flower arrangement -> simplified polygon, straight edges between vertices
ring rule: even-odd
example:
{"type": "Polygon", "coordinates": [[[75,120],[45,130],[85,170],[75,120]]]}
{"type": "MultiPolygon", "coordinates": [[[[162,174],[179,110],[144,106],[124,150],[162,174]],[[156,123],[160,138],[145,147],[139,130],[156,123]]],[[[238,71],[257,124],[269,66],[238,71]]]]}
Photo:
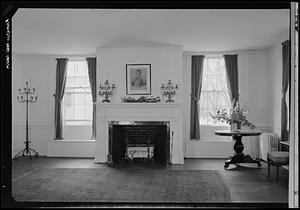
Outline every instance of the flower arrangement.
{"type": "Polygon", "coordinates": [[[218,121],[225,122],[228,124],[232,125],[235,124],[237,125],[237,129],[241,129],[241,126],[246,126],[252,128],[250,129],[254,129],[255,127],[255,125],[247,120],[245,114],[247,110],[245,108],[241,108],[240,105],[239,100],[237,100],[233,102],[232,107],[229,111],[227,109],[223,108],[219,108],[216,110],[216,114],[214,115],[210,113],[210,115],[213,119],[217,119],[218,121]]]}
{"type": "Polygon", "coordinates": [[[122,102],[127,103],[158,103],[160,102],[160,98],[159,96],[155,97],[151,96],[149,97],[141,96],[141,97],[137,99],[129,97],[121,97],[122,102]]]}

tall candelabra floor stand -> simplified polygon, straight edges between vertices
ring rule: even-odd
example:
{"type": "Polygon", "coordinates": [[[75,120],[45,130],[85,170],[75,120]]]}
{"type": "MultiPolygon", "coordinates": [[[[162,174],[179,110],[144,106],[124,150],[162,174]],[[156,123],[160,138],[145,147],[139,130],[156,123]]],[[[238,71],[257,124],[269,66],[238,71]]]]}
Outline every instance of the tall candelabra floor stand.
{"type": "Polygon", "coordinates": [[[40,156],[39,155],[39,153],[33,149],[29,147],[29,143],[32,143],[29,141],[28,130],[28,104],[31,103],[36,103],[37,101],[37,96],[33,96],[35,92],[35,88],[32,88],[32,89],[28,87],[28,82],[27,80],[26,85],[23,89],[23,92],[20,88],[19,91],[20,96],[17,97],[18,102],[21,103],[25,103],[26,105],[26,141],[24,142],[26,146],[25,145],[25,149],[22,150],[14,156],[15,159],[22,156],[22,157],[27,156],[28,156],[31,160],[33,156],[36,157],[40,156]],[[26,97],[23,97],[24,96],[26,97]]]}
{"type": "Polygon", "coordinates": [[[28,141],[25,142],[26,145],[25,149],[22,150],[14,157],[15,159],[21,157],[28,156],[31,160],[33,156],[35,157],[39,157],[39,153],[35,150],[29,147],[29,145],[30,141],[26,142],[28,141]],[[26,154],[28,155],[25,155],[26,154]]]}

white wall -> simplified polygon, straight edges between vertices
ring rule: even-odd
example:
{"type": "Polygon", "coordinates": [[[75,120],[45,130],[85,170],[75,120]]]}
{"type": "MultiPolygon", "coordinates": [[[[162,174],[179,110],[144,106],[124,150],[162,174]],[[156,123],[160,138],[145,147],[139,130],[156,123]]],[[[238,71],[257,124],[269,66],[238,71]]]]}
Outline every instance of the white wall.
{"type": "MultiPolygon", "coordinates": [[[[267,51],[251,51],[238,54],[239,76],[239,81],[240,97],[242,105],[246,106],[248,110],[248,119],[256,125],[257,129],[267,132],[271,131],[271,115],[269,107],[270,107],[270,93],[268,89],[269,85],[269,81],[267,57],[267,51]]],[[[256,158],[260,157],[259,156],[259,136],[253,137],[243,137],[244,140],[245,152],[251,155],[256,158]]]]}
{"type": "MultiPolygon", "coordinates": [[[[25,86],[26,81],[29,81],[29,85],[36,88],[36,93],[38,97],[37,103],[29,105],[29,139],[31,142],[30,147],[38,151],[40,155],[47,155],[48,148],[48,141],[53,140],[54,138],[54,99],[53,95],[55,91],[56,57],[72,57],[72,55],[68,56],[62,56],[26,54],[21,54],[13,53],[12,78],[12,152],[12,156],[16,155],[16,153],[25,147],[24,143],[25,139],[25,104],[17,102],[17,97],[18,89],[25,86]]],[[[81,136],[76,135],[78,139],[90,139],[90,135],[84,135],[86,128],[78,128],[77,126],[76,131],[82,134],[81,136]]],[[[67,131],[65,139],[73,139],[74,129],[70,128],[64,129],[67,131]]]]}
{"type": "MultiPolygon", "coordinates": [[[[248,108],[248,119],[255,124],[259,130],[269,130],[271,126],[270,121],[269,102],[268,81],[267,51],[237,51],[238,57],[239,81],[239,88],[241,104],[248,108]]],[[[185,157],[206,157],[225,158],[233,152],[232,146],[234,142],[228,137],[221,137],[214,134],[214,130],[220,130],[227,127],[209,126],[201,126],[200,140],[191,140],[189,135],[190,129],[189,123],[190,121],[190,84],[191,70],[190,56],[193,54],[205,54],[205,52],[192,53],[186,52],[183,60],[184,70],[183,75],[184,87],[183,91],[184,99],[184,122],[184,137],[186,141],[186,146],[185,157]]],[[[250,154],[255,157],[258,157],[258,137],[244,137],[243,142],[245,147],[244,152],[250,154]]]]}
{"type": "MultiPolygon", "coordinates": [[[[144,47],[136,48],[138,47],[104,48],[99,47],[97,50],[97,84],[104,83],[106,79],[107,81],[115,83],[116,87],[114,94],[112,98],[112,102],[121,102],[121,97],[126,96],[126,64],[151,64],[151,96],[161,96],[160,88],[162,84],[168,83],[169,78],[173,82],[179,85],[178,95],[176,97],[176,103],[181,103],[182,95],[182,47],[166,47],[162,48],[154,47],[144,47]]],[[[132,95],[130,97],[136,98],[141,97],[132,95]]]]}
{"type": "Polygon", "coordinates": [[[53,123],[51,114],[52,100],[51,94],[54,94],[50,89],[54,74],[50,71],[55,71],[55,67],[56,63],[54,58],[50,56],[34,55],[27,55],[13,54],[12,81],[12,116],[13,132],[12,136],[13,144],[13,156],[19,150],[24,148],[25,134],[25,104],[17,102],[17,95],[18,89],[25,86],[25,82],[28,81],[30,86],[35,87],[38,98],[37,103],[29,105],[29,138],[31,142],[30,146],[42,155],[46,155],[47,147],[47,141],[53,137],[53,123]]]}
{"type": "Polygon", "coordinates": [[[96,141],[94,140],[50,140],[47,145],[48,149],[47,154],[48,157],[94,157],[95,155],[96,141]]]}

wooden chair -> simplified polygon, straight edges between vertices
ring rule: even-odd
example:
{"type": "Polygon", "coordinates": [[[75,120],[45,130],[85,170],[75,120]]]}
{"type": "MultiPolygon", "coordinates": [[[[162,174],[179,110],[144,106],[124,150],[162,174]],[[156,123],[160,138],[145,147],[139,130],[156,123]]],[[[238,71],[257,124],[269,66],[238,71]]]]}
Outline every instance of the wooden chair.
{"type": "Polygon", "coordinates": [[[284,165],[288,165],[289,163],[289,152],[277,151],[272,151],[274,152],[269,152],[267,153],[268,171],[268,176],[266,177],[270,177],[270,165],[272,165],[276,166],[277,170],[277,179],[276,177],[277,182],[279,179],[279,167],[284,165]]]}

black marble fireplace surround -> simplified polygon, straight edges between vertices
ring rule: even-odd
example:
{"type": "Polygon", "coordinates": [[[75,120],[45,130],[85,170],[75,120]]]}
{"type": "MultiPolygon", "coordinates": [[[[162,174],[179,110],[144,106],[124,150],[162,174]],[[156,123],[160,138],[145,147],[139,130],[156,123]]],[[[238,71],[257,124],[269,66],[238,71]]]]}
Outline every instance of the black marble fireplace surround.
{"type": "Polygon", "coordinates": [[[109,155],[111,160],[111,164],[118,164],[122,162],[128,161],[125,154],[126,148],[126,143],[129,143],[133,145],[140,146],[149,144],[154,145],[154,153],[152,161],[156,164],[166,164],[170,162],[170,121],[135,121],[131,122],[117,121],[109,121],[109,155]]]}

